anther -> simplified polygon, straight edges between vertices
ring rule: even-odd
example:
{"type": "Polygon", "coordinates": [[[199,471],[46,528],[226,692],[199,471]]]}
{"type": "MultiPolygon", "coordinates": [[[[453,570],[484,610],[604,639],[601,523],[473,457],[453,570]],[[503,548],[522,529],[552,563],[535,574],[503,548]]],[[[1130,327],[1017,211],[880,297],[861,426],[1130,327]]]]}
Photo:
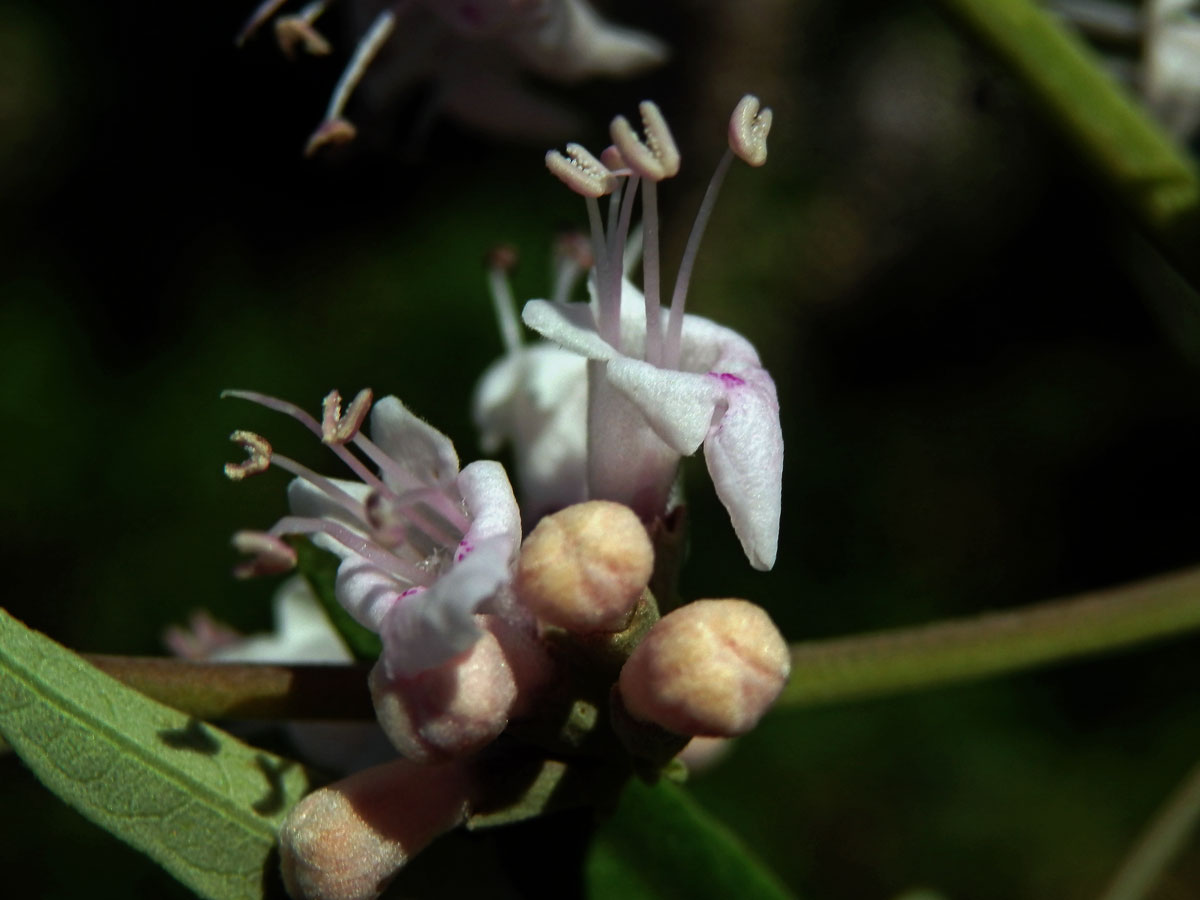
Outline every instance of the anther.
{"type": "Polygon", "coordinates": [[[324,121],[310,137],[304,151],[306,157],[311,157],[324,146],[335,146],[349,143],[356,137],[357,131],[354,125],[344,118],[339,117],[324,121]]]}
{"type": "Polygon", "coordinates": [[[341,409],[342,397],[336,389],[332,391],[323,399],[322,442],[328,445],[343,445],[353,439],[359,432],[373,401],[372,391],[368,388],[359,392],[350,403],[344,416],[341,409]]]}
{"type": "Polygon", "coordinates": [[[239,531],[232,536],[232,545],[238,552],[253,557],[234,568],[233,573],[236,578],[243,579],[264,575],[280,574],[291,570],[297,565],[297,556],[294,549],[281,539],[268,533],[255,531],[239,531]]]}
{"type": "Polygon", "coordinates": [[[566,147],[566,156],[555,150],[548,151],[545,158],[547,167],[551,172],[572,190],[586,197],[596,198],[612,193],[616,184],[616,179],[612,172],[598,159],[585,148],[577,143],[569,143],[566,147]]]}
{"type": "Polygon", "coordinates": [[[623,170],[629,168],[621,154],[619,149],[611,143],[600,155],[601,162],[611,171],[623,170]]]}
{"type": "Polygon", "coordinates": [[[651,181],[660,181],[678,174],[681,157],[665,119],[657,105],[650,101],[644,101],[639,105],[646,141],[640,139],[628,121],[622,116],[618,116],[611,122],[610,135],[626,165],[638,175],[651,181]]]}
{"type": "Polygon", "coordinates": [[[488,269],[497,269],[503,272],[510,272],[516,267],[519,257],[516,247],[510,244],[502,244],[494,247],[486,254],[485,263],[488,269]]]}
{"type": "Polygon", "coordinates": [[[226,463],[224,467],[224,473],[231,481],[239,481],[250,475],[258,474],[267,470],[270,464],[272,449],[268,441],[255,433],[238,429],[230,435],[230,440],[244,448],[247,453],[247,459],[240,463],[226,463]]]}
{"type": "Polygon", "coordinates": [[[764,165],[767,158],[767,138],[772,122],[772,110],[768,108],[761,108],[759,99],[755,96],[748,94],[738,103],[731,117],[729,125],[729,146],[733,153],[750,165],[756,167],[764,165]]]}
{"type": "Polygon", "coordinates": [[[589,269],[596,263],[591,242],[586,235],[578,231],[571,230],[559,234],[555,239],[553,249],[555,257],[568,261],[583,270],[589,269]]]}
{"type": "Polygon", "coordinates": [[[329,55],[332,49],[327,39],[317,31],[308,17],[302,13],[277,19],[274,26],[276,39],[281,51],[290,59],[295,59],[297,49],[302,47],[306,53],[315,56],[329,55]]]}

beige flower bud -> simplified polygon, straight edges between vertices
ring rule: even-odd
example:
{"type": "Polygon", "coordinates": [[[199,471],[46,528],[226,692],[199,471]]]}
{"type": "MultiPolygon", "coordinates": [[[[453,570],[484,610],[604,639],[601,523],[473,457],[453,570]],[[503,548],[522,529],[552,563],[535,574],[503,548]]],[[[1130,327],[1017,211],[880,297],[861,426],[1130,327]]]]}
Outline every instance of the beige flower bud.
{"type": "Polygon", "coordinates": [[[514,588],[520,601],[544,622],[579,633],[616,632],[625,627],[653,572],[653,548],[642,522],[630,508],[610,501],[591,501],[575,505],[543,518],[523,544],[514,588]]]}
{"type": "Polygon", "coordinates": [[[291,810],[280,832],[281,871],[288,893],[295,900],[373,900],[409,859],[442,833],[461,823],[466,815],[469,782],[465,768],[455,763],[427,767],[406,761],[397,761],[369,769],[308,795],[291,810]]]}
{"type": "Polygon", "coordinates": [[[763,609],[742,599],[700,600],[669,613],[654,626],[623,667],[619,680],[619,693],[629,714],[636,719],[651,722],[677,734],[731,737],[749,732],[782,691],[791,668],[787,644],[763,609]]]}
{"type": "Polygon", "coordinates": [[[525,712],[533,695],[550,679],[550,662],[543,648],[517,628],[491,616],[480,615],[475,618],[484,633],[471,649],[439,666],[410,677],[389,679],[381,662],[371,670],[369,684],[380,726],[403,756],[413,761],[430,762],[468,755],[491,742],[505,729],[511,717],[525,712]]]}

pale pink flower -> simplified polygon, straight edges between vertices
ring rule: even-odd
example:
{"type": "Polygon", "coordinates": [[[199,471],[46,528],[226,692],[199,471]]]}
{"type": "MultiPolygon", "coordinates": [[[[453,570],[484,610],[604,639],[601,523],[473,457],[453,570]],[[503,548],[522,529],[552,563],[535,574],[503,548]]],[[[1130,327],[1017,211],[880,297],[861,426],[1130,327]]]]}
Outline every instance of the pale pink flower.
{"type": "Polygon", "coordinates": [[[337,391],[326,397],[322,422],[292,404],[253,392],[231,391],[226,395],[251,400],[294,417],[316,433],[357,477],[356,481],[327,478],[290,459],[275,453],[262,437],[235,431],[234,440],[247,448],[250,457],[242,464],[226,466],[226,473],[235,480],[274,465],[296,475],[287,492],[292,514],[281,519],[267,532],[243,532],[234,538],[237,546],[256,555],[243,574],[280,570],[295,558],[282,536],[304,535],[341,558],[336,584],[337,599],[354,619],[381,637],[384,650],[380,661],[389,677],[407,676],[439,665],[471,648],[481,633],[474,620],[477,612],[511,610],[507,595],[521,536],[520,513],[502,465],[480,460],[461,469],[450,439],[408,411],[396,397],[386,397],[371,409],[371,440],[359,430],[372,404],[369,390],[358,395],[343,416],[337,391]],[[378,471],[350,450],[355,447],[378,471]]]}
{"type": "Polygon", "coordinates": [[[660,305],[656,184],[678,171],[680,157],[665,121],[654,103],[641,104],[648,140],[641,140],[622,116],[612,122],[613,147],[604,153],[604,163],[578,145],[568,145],[568,157],[551,151],[546,164],[569,186],[587,198],[596,261],[589,304],[531,300],[523,310],[524,323],[553,342],[589,361],[587,481],[589,497],[623,502],[648,520],[666,514],[680,459],[703,446],[708,470],[751,564],[760,569],[771,569],[776,557],[781,503],[783,445],[776,388],[752,345],[737,333],[702,317],[684,314],[685,298],[700,239],[720,185],[735,154],[752,165],[764,163],[771,114],[749,95],[740,102],[730,122],[730,149],[720,163],[702,205],[686,249],[669,309],[660,305]],[[640,292],[623,276],[625,248],[633,201],[640,184],[643,188],[643,224],[645,233],[644,292],[640,292]],[[603,226],[597,197],[612,194],[607,229],[603,226]]]}

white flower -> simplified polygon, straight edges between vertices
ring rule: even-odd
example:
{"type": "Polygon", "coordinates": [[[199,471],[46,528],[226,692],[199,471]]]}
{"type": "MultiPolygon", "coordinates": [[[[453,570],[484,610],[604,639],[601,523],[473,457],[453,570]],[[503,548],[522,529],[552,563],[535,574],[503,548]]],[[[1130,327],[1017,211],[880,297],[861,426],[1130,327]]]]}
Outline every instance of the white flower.
{"type": "Polygon", "coordinates": [[[589,360],[588,459],[589,497],[626,503],[647,520],[665,514],[680,458],[703,446],[710,475],[749,560],[757,569],[771,569],[776,557],[780,514],[783,446],[775,386],[751,344],[732,330],[682,312],[691,268],[721,180],[735,154],[755,166],[765,162],[770,115],[752,96],[738,104],[730,123],[730,150],[721,161],[700,211],[682,263],[670,309],[660,307],[655,183],[677,172],[680,158],[662,115],[652,103],[641,104],[648,141],[642,142],[622,117],[613,121],[614,148],[607,150],[603,163],[577,145],[567,147],[571,159],[552,153],[546,159],[552,171],[588,199],[596,258],[591,305],[531,300],[522,312],[525,323],[551,341],[589,360]],[[644,185],[645,293],[640,293],[623,277],[625,244],[632,200],[640,182],[644,185]],[[607,233],[601,226],[597,197],[615,189],[607,233]],[[622,197],[617,182],[620,175],[629,178],[622,197]]]}
{"type": "Polygon", "coordinates": [[[469,649],[481,635],[473,616],[486,606],[506,610],[506,595],[521,536],[520,514],[506,474],[498,463],[480,460],[461,469],[450,439],[408,411],[396,397],[386,397],[371,409],[372,440],[358,430],[371,404],[370,391],[360,393],[342,416],[340,396],[334,391],[326,398],[322,423],[290,403],[250,392],[232,391],[227,395],[248,399],[293,416],[319,436],[360,480],[327,479],[290,459],[274,453],[263,438],[237,431],[233,439],[249,449],[250,459],[225,469],[234,480],[275,465],[297,475],[287,490],[292,513],[264,533],[240,533],[234,543],[257,557],[244,574],[284,568],[292,551],[279,538],[302,533],[341,558],[336,585],[337,600],[358,622],[381,636],[384,648],[381,662],[389,676],[407,676],[434,667],[469,649]],[[378,468],[378,474],[351,452],[351,444],[378,468]]]}
{"type": "MultiPolygon", "coordinates": [[[[492,254],[489,269],[489,286],[507,353],[487,369],[477,385],[472,405],[484,452],[493,453],[506,443],[513,444],[518,490],[526,523],[534,524],[544,515],[586,499],[587,421],[587,361],[577,354],[547,342],[525,344],[506,270],[515,263],[515,254],[506,250],[492,254]]],[[[564,300],[591,258],[582,259],[576,239],[568,238],[561,242],[555,286],[555,299],[564,300]]]]}
{"type": "MultiPolygon", "coordinates": [[[[363,34],[332,95],[323,122],[308,141],[309,154],[327,144],[342,143],[355,137],[355,129],[343,116],[350,95],[386,47],[391,61],[379,59],[389,94],[425,80],[435,85],[433,104],[468,124],[504,136],[550,136],[572,126],[574,117],[556,103],[530,90],[522,81],[523,71],[568,84],[595,77],[626,77],[663,63],[667,55],[666,47],[651,35],[606,23],[586,0],[416,0],[379,5],[351,4],[351,18],[363,34]]],[[[324,13],[332,0],[314,0],[295,14],[276,18],[276,36],[284,52],[291,57],[300,46],[313,55],[330,53],[330,45],[315,29],[315,21],[324,13]]],[[[236,39],[239,46],[277,13],[287,0],[264,0],[251,16],[236,39]]]]}

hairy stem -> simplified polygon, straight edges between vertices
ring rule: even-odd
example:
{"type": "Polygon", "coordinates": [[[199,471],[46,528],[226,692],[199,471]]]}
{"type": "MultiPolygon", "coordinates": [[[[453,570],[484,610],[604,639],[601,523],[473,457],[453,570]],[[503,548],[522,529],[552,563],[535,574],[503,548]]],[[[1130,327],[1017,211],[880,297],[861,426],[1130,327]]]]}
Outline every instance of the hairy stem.
{"type": "Polygon", "coordinates": [[[373,720],[375,716],[367,687],[368,666],[356,664],[317,664],[295,665],[195,662],[169,658],[135,657],[84,654],[89,663],[128,686],[160,702],[201,719],[322,720],[373,720]]]}
{"type": "Polygon", "coordinates": [[[1200,568],[1142,582],[1014,610],[849,637],[801,643],[792,647],[792,676],[779,701],[780,706],[812,706],[912,690],[980,678],[1115,649],[1200,628],[1200,568]]]}
{"type": "Polygon", "coordinates": [[[1196,765],[1156,815],[1124,861],[1100,900],[1142,900],[1150,895],[1156,884],[1200,823],[1200,765],[1196,765]]]}

